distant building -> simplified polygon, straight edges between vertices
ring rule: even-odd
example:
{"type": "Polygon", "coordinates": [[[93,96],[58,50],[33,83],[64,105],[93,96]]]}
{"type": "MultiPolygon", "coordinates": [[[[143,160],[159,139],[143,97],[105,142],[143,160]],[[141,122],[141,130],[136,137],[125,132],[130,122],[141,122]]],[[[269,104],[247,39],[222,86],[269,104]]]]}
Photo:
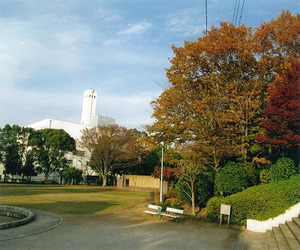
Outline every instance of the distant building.
{"type": "Polygon", "coordinates": [[[79,140],[81,136],[82,130],[95,127],[99,125],[114,125],[116,119],[104,116],[96,115],[96,111],[97,93],[96,91],[91,89],[84,90],[82,109],[81,123],[77,123],[48,118],[38,122],[25,126],[33,128],[37,130],[46,128],[63,129],[71,136],[76,140],[79,140]]]}
{"type": "MultiPolygon", "coordinates": [[[[84,129],[89,129],[101,125],[114,125],[116,119],[104,116],[96,115],[97,91],[90,89],[84,90],[82,109],[81,123],[71,122],[48,118],[34,123],[26,126],[37,130],[48,128],[59,129],[63,129],[72,137],[77,141],[79,140],[81,136],[84,129]]],[[[85,152],[77,146],[77,152],[74,154],[70,153],[66,156],[70,165],[79,169],[82,170],[84,177],[97,174],[88,166],[89,157],[86,152],[85,152]]],[[[49,176],[49,181],[54,181],[59,182],[59,177],[57,173],[53,173],[53,174],[49,176]]],[[[34,181],[40,181],[44,179],[44,175],[38,174],[38,176],[33,176],[31,179],[34,181]]],[[[0,181],[5,169],[4,170],[4,166],[0,163],[0,181]]],[[[20,176],[15,176],[16,179],[20,179],[20,176]]]]}

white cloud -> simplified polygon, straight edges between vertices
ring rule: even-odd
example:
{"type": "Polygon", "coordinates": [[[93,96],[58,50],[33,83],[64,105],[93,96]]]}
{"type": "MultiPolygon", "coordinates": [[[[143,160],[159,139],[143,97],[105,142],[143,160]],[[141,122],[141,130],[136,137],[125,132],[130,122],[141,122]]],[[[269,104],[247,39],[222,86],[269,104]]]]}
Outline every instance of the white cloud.
{"type": "Polygon", "coordinates": [[[74,28],[73,30],[69,29],[70,30],[66,30],[57,34],[54,34],[58,41],[61,46],[75,46],[82,42],[89,42],[91,39],[91,33],[89,29],[85,28],[77,29],[79,28],[74,28]]]}
{"type": "Polygon", "coordinates": [[[170,30],[178,35],[185,36],[187,36],[200,35],[203,30],[206,27],[202,24],[204,23],[199,20],[200,15],[201,16],[199,12],[196,11],[199,9],[190,9],[188,10],[182,10],[178,12],[170,14],[169,17],[169,24],[170,30]]]}
{"type": "Polygon", "coordinates": [[[119,34],[130,34],[128,35],[135,34],[141,34],[143,33],[150,28],[151,28],[152,24],[151,23],[146,21],[142,21],[142,22],[128,24],[126,29],[119,32],[119,34]]]}
{"type": "Polygon", "coordinates": [[[119,125],[128,127],[129,128],[137,128],[142,129],[144,125],[150,124],[154,120],[151,118],[152,112],[152,108],[150,102],[159,96],[161,92],[145,92],[134,95],[126,96],[108,95],[104,95],[100,97],[98,102],[98,107],[100,107],[100,115],[107,115],[117,119],[116,121],[119,125]]]}
{"type": "Polygon", "coordinates": [[[97,19],[101,20],[102,21],[109,22],[113,22],[121,20],[122,18],[118,11],[117,10],[109,9],[104,9],[100,8],[95,11],[97,19]]]}

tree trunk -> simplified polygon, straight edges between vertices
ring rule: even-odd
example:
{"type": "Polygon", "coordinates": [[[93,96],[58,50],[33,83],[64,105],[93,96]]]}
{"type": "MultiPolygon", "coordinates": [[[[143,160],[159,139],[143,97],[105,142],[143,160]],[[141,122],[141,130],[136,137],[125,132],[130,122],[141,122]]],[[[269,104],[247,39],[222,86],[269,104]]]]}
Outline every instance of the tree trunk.
{"type": "Polygon", "coordinates": [[[193,183],[191,191],[191,195],[192,207],[192,213],[195,217],[195,194],[194,183],[193,183]]]}
{"type": "Polygon", "coordinates": [[[104,175],[102,178],[103,182],[102,186],[106,186],[107,184],[107,176],[104,175]]]}

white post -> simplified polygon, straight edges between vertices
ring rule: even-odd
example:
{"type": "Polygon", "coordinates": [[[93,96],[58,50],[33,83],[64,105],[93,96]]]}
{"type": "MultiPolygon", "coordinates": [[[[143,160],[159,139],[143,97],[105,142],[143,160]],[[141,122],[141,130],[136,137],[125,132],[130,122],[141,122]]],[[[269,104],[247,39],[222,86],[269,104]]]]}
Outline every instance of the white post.
{"type": "Polygon", "coordinates": [[[162,147],[162,151],[161,164],[161,170],[160,185],[160,201],[162,204],[163,190],[163,169],[164,153],[164,142],[161,143],[162,147]]]}

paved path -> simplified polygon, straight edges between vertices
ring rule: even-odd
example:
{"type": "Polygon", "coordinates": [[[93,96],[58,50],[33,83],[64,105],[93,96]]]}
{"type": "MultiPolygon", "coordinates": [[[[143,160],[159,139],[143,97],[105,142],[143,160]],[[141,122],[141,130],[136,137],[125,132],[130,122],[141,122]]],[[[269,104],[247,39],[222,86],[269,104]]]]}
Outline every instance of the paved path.
{"type": "Polygon", "coordinates": [[[16,250],[21,249],[40,250],[81,249],[85,250],[102,249],[108,249],[112,250],[119,249],[209,249],[265,249],[265,246],[259,238],[260,234],[252,234],[237,227],[224,225],[220,227],[219,225],[195,221],[187,221],[177,222],[158,219],[148,215],[134,216],[121,216],[116,214],[97,216],[77,216],[72,219],[65,220],[62,224],[61,218],[48,212],[44,218],[43,212],[40,212],[37,220],[27,225],[12,229],[6,229],[4,234],[0,230],[0,240],[1,249],[9,250],[12,249],[16,250]],[[23,235],[12,239],[3,239],[9,235],[16,235],[23,231],[23,235]]]}

